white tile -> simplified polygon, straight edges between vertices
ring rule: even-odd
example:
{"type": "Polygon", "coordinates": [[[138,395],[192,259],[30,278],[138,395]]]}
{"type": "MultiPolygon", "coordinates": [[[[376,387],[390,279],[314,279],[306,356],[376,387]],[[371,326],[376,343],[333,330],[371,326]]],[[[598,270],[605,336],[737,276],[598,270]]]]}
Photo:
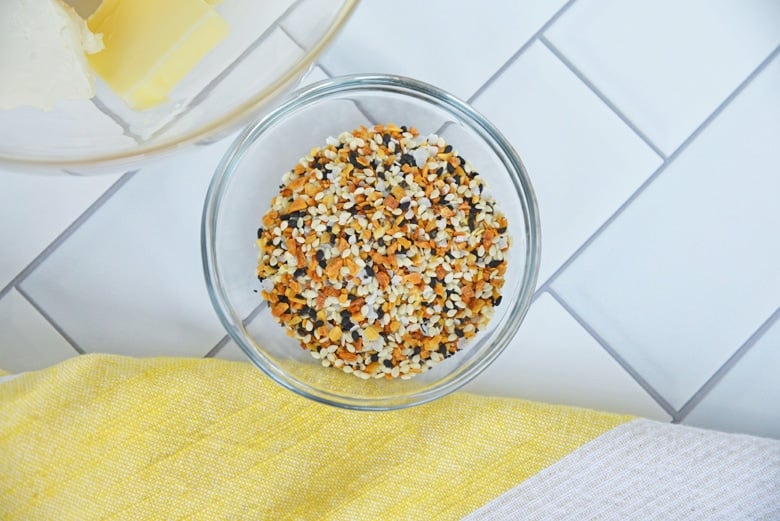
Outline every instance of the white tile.
{"type": "Polygon", "coordinates": [[[325,79],[329,78],[329,77],[318,64],[314,64],[311,68],[301,79],[298,86],[300,87],[312,84],[325,79]]]}
{"type": "Polygon", "coordinates": [[[636,415],[669,422],[670,417],[632,378],[552,297],[545,293],[537,299],[517,334],[503,353],[483,374],[466,386],[464,390],[484,394],[506,396],[636,415]]]}
{"type": "Polygon", "coordinates": [[[539,279],[542,283],[590,236],[661,163],[661,159],[627,127],[580,81],[541,44],[533,45],[488,89],[475,102],[475,107],[493,121],[515,147],[527,168],[538,199],[542,228],[542,260],[539,279]]]}
{"type": "Polygon", "coordinates": [[[629,2],[617,0],[582,0],[575,3],[547,32],[546,36],[611,100],[659,147],[668,154],[675,150],[692,132],[780,43],[780,3],[775,0],[694,0],[683,2],[672,0],[637,0],[629,2]]]}
{"type": "Polygon", "coordinates": [[[439,0],[424,2],[401,0],[390,4],[381,2],[361,2],[343,30],[319,61],[334,75],[362,72],[378,72],[404,75],[434,84],[462,98],[468,98],[554,15],[564,2],[560,0],[551,1],[535,0],[501,0],[488,3],[439,0]]]}
{"type": "Polygon", "coordinates": [[[216,358],[233,361],[237,361],[251,363],[248,357],[234,341],[230,340],[215,356],[216,358]]]}
{"type": "Polygon", "coordinates": [[[604,233],[552,285],[619,353],[677,408],[698,389],[780,304],[780,243],[777,239],[780,226],[777,198],[780,189],[778,136],[780,129],[780,58],[753,81],[604,233]]]}
{"type": "Polygon", "coordinates": [[[211,146],[191,148],[185,153],[141,171],[124,186],[25,281],[23,286],[83,349],[90,352],[105,352],[136,356],[151,355],[202,356],[223,336],[224,332],[209,301],[201,268],[200,241],[200,218],[206,190],[217,164],[232,139],[228,138],[211,146]]]}
{"type": "Polygon", "coordinates": [[[43,369],[78,354],[18,291],[12,290],[0,300],[0,368],[11,373],[43,369]]]}
{"type": "Polygon", "coordinates": [[[769,329],[692,411],[684,420],[685,424],[732,432],[737,432],[776,438],[780,438],[780,380],[777,376],[780,365],[780,321],[775,321],[774,326],[769,329]]]}
{"type": "Polygon", "coordinates": [[[119,175],[108,175],[92,177],[77,177],[60,174],[56,176],[46,176],[18,173],[0,169],[0,242],[3,246],[0,256],[0,290],[4,287],[72,223],[91,204],[117,179],[119,175]]]}

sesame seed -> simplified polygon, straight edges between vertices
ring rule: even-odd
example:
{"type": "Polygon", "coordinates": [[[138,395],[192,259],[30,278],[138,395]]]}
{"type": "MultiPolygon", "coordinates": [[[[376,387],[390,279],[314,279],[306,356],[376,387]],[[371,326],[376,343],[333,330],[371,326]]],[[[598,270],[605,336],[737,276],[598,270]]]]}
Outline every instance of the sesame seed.
{"type": "Polygon", "coordinates": [[[369,129],[364,127],[327,139],[323,147],[315,148],[282,177],[282,185],[256,234],[259,253],[257,275],[274,318],[325,367],[333,366],[362,378],[409,378],[454,355],[488,323],[494,307],[500,304],[510,242],[506,217],[498,211],[495,201],[485,192],[483,178],[438,135],[422,136],[413,128],[379,125],[369,129]]]}

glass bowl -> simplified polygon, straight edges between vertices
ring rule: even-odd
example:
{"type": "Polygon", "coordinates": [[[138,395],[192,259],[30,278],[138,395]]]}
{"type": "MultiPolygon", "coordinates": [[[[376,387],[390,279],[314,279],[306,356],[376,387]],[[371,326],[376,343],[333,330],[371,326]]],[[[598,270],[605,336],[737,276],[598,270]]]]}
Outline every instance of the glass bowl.
{"type": "Polygon", "coordinates": [[[339,407],[363,410],[389,410],[420,404],[445,396],[470,381],[496,359],[517,331],[530,304],[539,268],[540,238],[538,211],[531,183],[517,153],[496,128],[470,106],[435,87],[409,78],[381,75],[357,75],[325,80],[297,91],[264,118],[246,129],[234,142],[219,165],[206,196],[202,224],[202,252],[205,277],[211,300],[224,327],[253,363],[279,384],[308,398],[339,407]],[[507,220],[511,243],[502,299],[487,327],[470,340],[461,351],[410,379],[361,379],[333,368],[324,368],[276,323],[260,294],[261,284],[256,277],[257,256],[256,233],[282,178],[312,147],[325,145],[326,138],[363,126],[380,124],[415,126],[423,137],[435,132],[449,143],[478,170],[507,220]]]}
{"type": "MultiPolygon", "coordinates": [[[[136,168],[148,161],[191,144],[213,141],[244,125],[289,92],[343,25],[356,5],[358,0],[222,0],[215,8],[230,27],[229,35],[201,60],[170,93],[168,102],[146,111],[133,111],[98,78],[96,82],[97,95],[91,100],[61,102],[50,112],[26,106],[0,112],[0,165],[18,171],[44,173],[70,172],[89,174],[136,168]]],[[[68,0],[85,19],[97,6],[100,0],[68,0]]]]}

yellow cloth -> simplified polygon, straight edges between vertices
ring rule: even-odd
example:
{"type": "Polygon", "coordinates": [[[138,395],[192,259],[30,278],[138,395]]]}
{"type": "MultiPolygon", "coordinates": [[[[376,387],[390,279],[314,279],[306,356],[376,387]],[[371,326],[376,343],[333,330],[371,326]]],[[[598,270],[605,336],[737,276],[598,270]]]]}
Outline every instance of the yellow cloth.
{"type": "Polygon", "coordinates": [[[631,417],[516,400],[456,394],[427,405],[389,413],[351,412],[313,403],[277,386],[249,364],[208,359],[135,359],[104,355],[86,355],[0,384],[0,520],[181,519],[349,519],[458,519],[631,417]]]}

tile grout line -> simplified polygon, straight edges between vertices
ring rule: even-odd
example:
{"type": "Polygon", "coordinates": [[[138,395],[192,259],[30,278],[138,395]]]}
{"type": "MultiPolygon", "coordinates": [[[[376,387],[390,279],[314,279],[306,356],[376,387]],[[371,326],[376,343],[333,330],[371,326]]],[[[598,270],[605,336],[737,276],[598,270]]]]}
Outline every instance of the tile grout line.
{"type": "Polygon", "coordinates": [[[122,174],[118,180],[107,189],[63,231],[40,253],[23,269],[4,287],[0,291],[0,299],[13,288],[17,287],[64,242],[115,193],[130,180],[137,171],[131,171],[122,174]]]}
{"type": "Polygon", "coordinates": [[[720,114],[772,61],[780,50],[779,46],[752,71],[718,106],[680,145],[607,219],[594,232],[591,236],[576,249],[562,265],[558,267],[548,279],[537,288],[537,294],[546,291],[569,266],[620,216],[674,161],[720,114]]]}
{"type": "Polygon", "coordinates": [[[202,357],[205,358],[213,358],[227,345],[230,340],[230,335],[226,334],[202,357]]]}
{"type": "Polygon", "coordinates": [[[650,148],[663,160],[667,161],[667,155],[643,132],[598,88],[556,47],[543,35],[540,35],[538,40],[586,86],[627,126],[650,148]]]}
{"type": "MultiPolygon", "coordinates": [[[[268,307],[267,301],[263,300],[242,320],[242,325],[245,327],[250,322],[256,318],[258,314],[268,307]]],[[[218,341],[216,345],[205,354],[203,358],[213,357],[221,351],[231,338],[229,334],[226,334],[223,338],[218,341]]]]}
{"type": "Polygon", "coordinates": [[[661,408],[674,419],[677,412],[672,405],[629,364],[617,351],[613,349],[605,339],[600,335],[552,288],[547,288],[547,293],[558,302],[587,333],[615,360],[652,399],[656,401],[661,408]]]}
{"type": "Polygon", "coordinates": [[[780,308],[777,308],[756,330],[692,396],[679,410],[673,419],[673,423],[679,423],[687,417],[698,405],[717,385],[764,335],[771,327],[780,320],[780,308]]]}
{"type": "Polygon", "coordinates": [[[78,345],[78,344],[39,304],[25,290],[19,286],[15,286],[15,290],[37,311],[68,344],[80,355],[86,354],[86,351],[78,345]]]}
{"type": "Polygon", "coordinates": [[[540,38],[542,34],[548,30],[577,0],[570,0],[565,4],[545,23],[508,59],[466,100],[470,105],[485,92],[524,52],[540,38]]]}

